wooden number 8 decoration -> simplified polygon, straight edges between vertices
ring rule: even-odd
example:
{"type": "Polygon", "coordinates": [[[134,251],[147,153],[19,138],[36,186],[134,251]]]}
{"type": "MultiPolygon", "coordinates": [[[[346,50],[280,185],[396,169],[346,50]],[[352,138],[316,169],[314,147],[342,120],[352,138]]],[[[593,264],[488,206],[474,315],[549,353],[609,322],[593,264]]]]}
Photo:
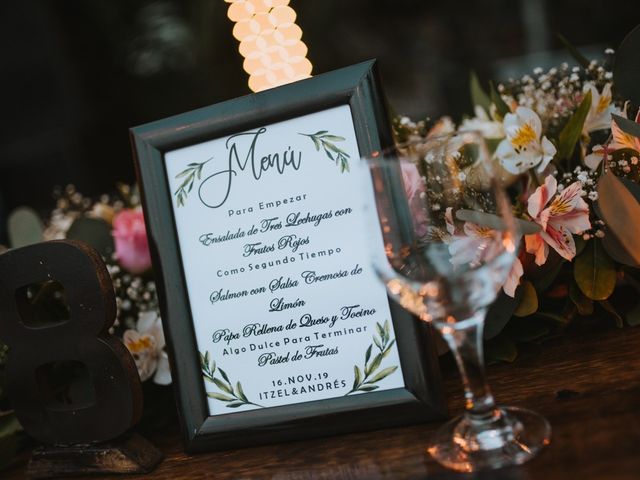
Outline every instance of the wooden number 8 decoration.
{"type": "Polygon", "coordinates": [[[21,424],[29,434],[44,443],[73,444],[106,441],[121,435],[139,420],[142,406],[142,389],[134,361],[122,342],[107,333],[116,317],[115,296],[110,277],[100,256],[93,248],[80,242],[62,240],[42,243],[8,251],[0,256],[0,338],[10,347],[6,368],[6,382],[9,399],[21,424]],[[25,317],[25,300],[19,295],[27,286],[55,281],[64,288],[69,318],[55,323],[30,324],[25,317]],[[77,403],[52,403],[43,398],[43,386],[52,367],[60,362],[80,366],[92,390],[91,400],[77,403]]]}

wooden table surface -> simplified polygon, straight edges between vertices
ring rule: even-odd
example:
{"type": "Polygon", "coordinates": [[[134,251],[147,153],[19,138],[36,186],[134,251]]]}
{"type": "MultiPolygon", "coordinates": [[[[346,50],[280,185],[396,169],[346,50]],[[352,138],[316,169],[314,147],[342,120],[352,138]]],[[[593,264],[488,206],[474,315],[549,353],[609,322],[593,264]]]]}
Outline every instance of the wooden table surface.
{"type": "MultiPolygon", "coordinates": [[[[166,459],[151,476],[155,479],[188,478],[302,480],[323,479],[490,479],[543,480],[566,479],[640,479],[640,328],[597,328],[598,331],[578,332],[548,341],[512,363],[488,366],[490,383],[499,402],[534,409],[548,418],[553,428],[552,444],[539,456],[523,466],[481,473],[474,476],[449,472],[430,459],[424,448],[430,434],[438,425],[428,424],[291,443],[189,456],[182,451],[177,427],[149,438],[166,454],[166,459]]],[[[455,415],[462,410],[462,392],[457,374],[445,373],[450,412],[455,415]]],[[[10,478],[23,478],[25,467],[20,466],[7,473],[10,478]]]]}

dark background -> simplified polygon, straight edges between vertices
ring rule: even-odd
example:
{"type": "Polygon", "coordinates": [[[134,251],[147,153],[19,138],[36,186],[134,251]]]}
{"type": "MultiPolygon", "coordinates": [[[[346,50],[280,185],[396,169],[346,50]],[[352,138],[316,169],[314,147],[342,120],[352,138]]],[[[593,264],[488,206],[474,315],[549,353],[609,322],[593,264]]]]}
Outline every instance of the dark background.
{"type": "MultiPolygon", "coordinates": [[[[247,79],[226,12],[229,5],[222,0],[1,0],[0,11],[0,220],[15,206],[26,204],[41,210],[53,208],[52,187],[73,182],[84,194],[95,195],[113,190],[116,181],[132,182],[134,178],[128,135],[128,127],[249,93],[247,79]]],[[[590,57],[599,57],[607,46],[616,48],[626,33],[640,22],[640,3],[634,0],[493,0],[479,1],[381,0],[293,0],[315,75],[374,57],[379,59],[386,91],[394,111],[418,118],[448,114],[457,119],[471,111],[468,89],[469,70],[475,69],[483,81],[522,75],[537,66],[549,67],[569,59],[556,35],[561,32],[590,57]]]]}

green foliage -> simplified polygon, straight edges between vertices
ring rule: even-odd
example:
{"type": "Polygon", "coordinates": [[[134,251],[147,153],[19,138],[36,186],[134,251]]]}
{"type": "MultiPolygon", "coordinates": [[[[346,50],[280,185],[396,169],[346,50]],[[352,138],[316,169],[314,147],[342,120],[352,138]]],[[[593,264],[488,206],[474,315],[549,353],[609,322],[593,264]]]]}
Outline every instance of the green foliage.
{"type": "Polygon", "coordinates": [[[544,292],[554,283],[563,267],[566,262],[563,258],[556,254],[550,253],[546,263],[541,267],[539,273],[532,281],[537,292],[542,293],[544,292]]]}
{"type": "Polygon", "coordinates": [[[595,300],[606,300],[613,292],[616,282],[616,272],[614,263],[605,252],[598,239],[593,239],[588,242],[583,251],[574,261],[574,278],[578,286],[584,295],[590,299],[595,300]]]}
{"type": "Polygon", "coordinates": [[[11,247],[16,248],[37,243],[42,242],[44,238],[43,235],[44,227],[39,215],[33,209],[26,207],[19,207],[12,211],[7,220],[7,231],[11,247]]]}
{"type": "Polygon", "coordinates": [[[13,412],[2,412],[0,415],[0,469],[9,465],[14,459],[16,455],[25,442],[26,438],[21,426],[13,412]]]}
{"type": "Polygon", "coordinates": [[[638,72],[640,72],[640,57],[637,52],[640,51],[640,26],[636,26],[622,41],[615,54],[615,62],[613,70],[613,77],[617,95],[630,101],[637,105],[640,105],[640,82],[638,82],[638,72]]]}
{"type": "Polygon", "coordinates": [[[183,206],[187,197],[192,190],[196,179],[200,181],[204,165],[214,158],[213,157],[201,163],[195,162],[189,163],[187,168],[175,176],[176,179],[183,178],[183,181],[174,193],[178,207],[183,206]]]}
{"type": "Polygon", "coordinates": [[[397,366],[386,367],[378,371],[382,363],[383,359],[387,357],[391,351],[395,343],[395,339],[391,339],[390,334],[390,325],[389,320],[385,320],[384,324],[376,323],[376,335],[373,336],[373,342],[367,349],[365,353],[365,361],[362,371],[359,366],[354,365],[354,381],[351,390],[344,395],[346,396],[355,392],[370,392],[380,387],[375,384],[393,373],[397,370],[397,366]],[[378,350],[373,356],[373,349],[374,345],[378,350]]]}
{"type": "Polygon", "coordinates": [[[82,241],[96,248],[103,258],[110,258],[115,250],[111,224],[101,219],[82,216],[75,220],[66,233],[66,238],[69,239],[82,241]]]}
{"type": "Polygon", "coordinates": [[[474,71],[471,71],[470,76],[470,93],[472,102],[474,106],[481,106],[489,115],[492,101],[489,95],[485,92],[480,83],[479,79],[477,75],[474,71]]]}
{"type": "Polygon", "coordinates": [[[589,67],[589,60],[577,50],[577,48],[570,43],[562,34],[557,34],[559,39],[574,59],[585,69],[589,67]]]}
{"type": "Polygon", "coordinates": [[[571,300],[576,307],[580,315],[589,315],[593,314],[594,308],[592,300],[582,293],[582,292],[578,286],[575,282],[571,282],[569,290],[569,296],[571,300]]]}
{"type": "Polygon", "coordinates": [[[334,162],[340,167],[341,174],[349,171],[349,154],[337,147],[334,142],[338,142],[345,141],[345,138],[340,136],[329,134],[327,130],[322,130],[312,134],[307,134],[301,133],[299,134],[309,138],[313,141],[316,151],[320,151],[321,148],[329,159],[334,162]]]}
{"type": "Polygon", "coordinates": [[[519,304],[512,314],[518,317],[525,317],[531,315],[537,311],[539,305],[537,293],[532,283],[526,280],[521,282],[520,287],[523,291],[519,304]]]}
{"type": "Polygon", "coordinates": [[[511,111],[508,105],[504,101],[499,93],[494,86],[492,82],[490,84],[490,97],[492,102],[496,107],[496,112],[499,118],[497,119],[502,120],[506,114],[510,113],[511,111]]]}
{"type": "Polygon", "coordinates": [[[497,298],[489,308],[486,317],[483,336],[485,340],[493,338],[500,334],[512,317],[514,311],[520,301],[522,294],[522,289],[517,287],[514,299],[501,290],[497,298]]]}
{"type": "Polygon", "coordinates": [[[557,159],[561,161],[570,159],[580,138],[587,116],[591,107],[592,99],[590,90],[585,96],[579,106],[567,122],[561,131],[559,137],[557,159]]]}
{"type": "Polygon", "coordinates": [[[203,377],[206,381],[215,385],[222,392],[207,392],[207,397],[224,402],[227,408],[237,408],[244,405],[253,405],[257,407],[264,408],[263,406],[249,400],[244,391],[240,381],[236,382],[235,386],[233,385],[225,371],[216,366],[216,362],[210,358],[209,352],[207,350],[204,354],[199,351],[201,369],[203,377]],[[222,378],[215,377],[216,370],[222,378]]]}
{"type": "Polygon", "coordinates": [[[609,235],[613,235],[615,239],[609,238],[606,242],[608,249],[612,250],[617,258],[626,261],[621,262],[631,266],[640,265],[640,249],[638,249],[638,240],[640,236],[640,223],[636,220],[640,218],[640,204],[634,194],[640,191],[640,187],[631,182],[624,183],[610,171],[600,178],[597,186],[598,198],[596,211],[607,226],[609,235]],[[633,194],[630,188],[635,191],[633,194]]]}

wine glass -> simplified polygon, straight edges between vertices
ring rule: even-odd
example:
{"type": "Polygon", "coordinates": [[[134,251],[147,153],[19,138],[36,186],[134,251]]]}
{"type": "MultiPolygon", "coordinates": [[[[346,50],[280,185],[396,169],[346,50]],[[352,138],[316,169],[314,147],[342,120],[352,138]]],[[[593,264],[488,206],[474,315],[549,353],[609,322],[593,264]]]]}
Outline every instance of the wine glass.
{"type": "Polygon", "coordinates": [[[485,379],[482,343],[486,311],[510,275],[521,239],[509,200],[501,183],[501,170],[489,157],[484,139],[478,132],[454,132],[450,134],[416,140],[377,152],[365,159],[371,178],[365,184],[370,193],[372,188],[378,215],[369,212],[368,217],[374,219],[371,234],[378,244],[381,236],[384,248],[372,248],[373,266],[379,278],[384,282],[391,297],[422,320],[431,322],[443,336],[455,357],[463,382],[466,402],[464,415],[450,421],[438,430],[427,450],[441,464],[458,471],[469,472],[523,463],[538,453],[550,440],[550,427],[547,421],[536,413],[522,408],[497,406],[485,379]]]}

